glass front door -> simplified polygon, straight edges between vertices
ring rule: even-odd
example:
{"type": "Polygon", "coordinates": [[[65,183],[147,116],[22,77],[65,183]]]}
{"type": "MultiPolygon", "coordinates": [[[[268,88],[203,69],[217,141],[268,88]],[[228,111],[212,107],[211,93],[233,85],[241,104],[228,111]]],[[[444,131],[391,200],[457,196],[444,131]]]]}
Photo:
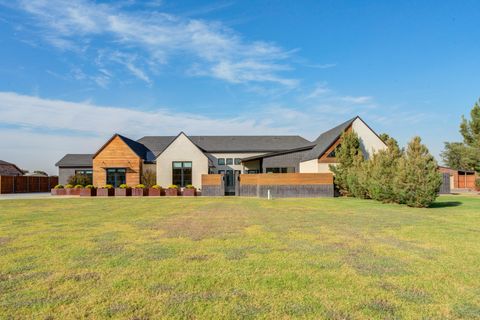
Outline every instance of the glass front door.
{"type": "Polygon", "coordinates": [[[116,188],[120,186],[121,184],[125,184],[126,182],[126,169],[124,168],[108,168],[107,170],[106,168],[107,174],[106,184],[111,184],[111,185],[116,188]]]}

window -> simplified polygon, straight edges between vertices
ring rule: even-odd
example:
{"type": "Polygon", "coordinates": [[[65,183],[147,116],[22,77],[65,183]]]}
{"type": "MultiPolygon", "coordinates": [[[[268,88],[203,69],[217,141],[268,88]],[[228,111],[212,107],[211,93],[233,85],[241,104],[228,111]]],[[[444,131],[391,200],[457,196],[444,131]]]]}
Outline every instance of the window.
{"type": "Polygon", "coordinates": [[[293,167],[276,167],[274,168],[266,168],[266,173],[293,173],[295,172],[295,168],[293,167]]]}
{"type": "Polygon", "coordinates": [[[239,158],[235,158],[234,161],[235,166],[236,165],[240,165],[241,163],[241,159],[239,158]]]}
{"type": "Polygon", "coordinates": [[[75,170],[75,174],[88,175],[92,175],[93,173],[93,171],[91,170],[75,170]]]}
{"type": "Polygon", "coordinates": [[[173,162],[172,163],[172,183],[180,187],[184,187],[190,184],[192,184],[192,162],[185,162],[175,161],[173,162]]]}
{"type": "Polygon", "coordinates": [[[341,144],[337,145],[327,156],[327,158],[335,158],[336,156],[336,150],[341,147],[341,144]]]}
{"type": "Polygon", "coordinates": [[[225,159],[223,158],[218,158],[218,165],[225,165],[225,159]]]}
{"type": "Polygon", "coordinates": [[[226,165],[232,165],[233,163],[233,159],[231,158],[227,158],[226,161],[226,165]]]}
{"type": "Polygon", "coordinates": [[[218,174],[225,174],[225,170],[218,170],[218,174]]]}
{"type": "Polygon", "coordinates": [[[257,169],[253,170],[247,170],[247,174],[258,174],[259,172],[259,170],[255,170],[257,169]]]}
{"type": "Polygon", "coordinates": [[[106,183],[109,184],[114,185],[112,186],[116,188],[123,184],[127,183],[126,182],[126,169],[124,168],[108,168],[107,170],[106,168],[107,174],[107,178],[106,183]]]}

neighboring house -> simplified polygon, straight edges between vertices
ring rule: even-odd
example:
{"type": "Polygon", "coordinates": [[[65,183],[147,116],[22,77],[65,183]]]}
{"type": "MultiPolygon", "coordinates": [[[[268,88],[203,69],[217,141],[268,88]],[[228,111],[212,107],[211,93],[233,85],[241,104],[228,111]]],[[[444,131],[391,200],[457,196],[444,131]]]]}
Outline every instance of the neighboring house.
{"type": "Polygon", "coordinates": [[[59,184],[64,185],[68,183],[68,179],[72,176],[76,174],[84,174],[88,175],[93,176],[92,161],[93,154],[67,154],[55,164],[59,169],[59,184]]]}
{"type": "Polygon", "coordinates": [[[385,144],[371,128],[359,117],[355,117],[323,133],[313,142],[298,136],[189,136],[182,132],[176,136],[147,136],[135,141],[118,134],[113,135],[94,155],[67,155],[58,162],[60,181],[64,181],[77,170],[93,170],[93,184],[99,186],[110,184],[117,186],[123,183],[133,186],[140,183],[142,174],[148,169],[156,173],[157,184],[166,187],[173,184],[183,187],[189,184],[201,188],[201,178],[203,174],[221,173],[226,175],[226,186],[233,186],[235,173],[321,173],[330,172],[329,165],[336,163],[335,150],[341,142],[342,132],[352,130],[358,134],[364,154],[369,157],[378,150],[387,148],[385,144]]]}
{"type": "Polygon", "coordinates": [[[475,182],[477,178],[477,175],[475,171],[458,169],[454,169],[440,166],[439,169],[440,172],[449,174],[450,178],[450,190],[459,189],[465,189],[474,190],[476,189],[475,182]]]}
{"type": "Polygon", "coordinates": [[[21,176],[24,174],[22,170],[17,167],[16,165],[2,160],[0,160],[0,176],[21,176]]]}

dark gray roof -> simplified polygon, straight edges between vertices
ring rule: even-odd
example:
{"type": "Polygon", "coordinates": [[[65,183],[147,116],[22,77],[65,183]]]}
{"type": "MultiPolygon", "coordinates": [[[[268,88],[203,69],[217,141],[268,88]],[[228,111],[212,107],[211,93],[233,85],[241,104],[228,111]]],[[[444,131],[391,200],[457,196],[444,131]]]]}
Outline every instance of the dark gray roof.
{"type": "Polygon", "coordinates": [[[153,153],[154,158],[166,149],[165,148],[178,136],[146,136],[136,141],[142,144],[147,148],[153,153]]]}
{"type": "Polygon", "coordinates": [[[357,116],[321,134],[314,142],[316,144],[304,157],[301,161],[306,161],[310,160],[317,159],[326,152],[326,151],[341,135],[358,117],[357,116]]]}
{"type": "Polygon", "coordinates": [[[20,169],[14,164],[1,160],[0,161],[0,175],[12,176],[13,175],[17,176],[19,175],[23,175],[23,171],[20,169]]]}
{"type": "Polygon", "coordinates": [[[243,161],[249,161],[253,160],[266,158],[270,157],[284,154],[288,154],[296,152],[304,151],[312,149],[315,145],[314,143],[310,143],[312,144],[303,147],[285,150],[276,152],[272,152],[260,155],[253,156],[240,159],[243,161]]]}
{"type": "MultiPolygon", "coordinates": [[[[311,145],[311,142],[298,135],[296,136],[187,136],[191,141],[201,149],[206,152],[212,153],[217,152],[273,152],[296,148],[311,145]]],[[[137,141],[143,144],[157,156],[177,137],[174,136],[146,136],[137,141]]]]}
{"type": "Polygon", "coordinates": [[[58,161],[55,165],[59,167],[92,167],[92,164],[93,154],[66,154],[63,158],[58,161]]]}
{"type": "Polygon", "coordinates": [[[154,159],[153,153],[143,144],[137,141],[135,141],[119,134],[117,134],[129,147],[133,151],[141,158],[147,161],[153,161],[154,159]]]}

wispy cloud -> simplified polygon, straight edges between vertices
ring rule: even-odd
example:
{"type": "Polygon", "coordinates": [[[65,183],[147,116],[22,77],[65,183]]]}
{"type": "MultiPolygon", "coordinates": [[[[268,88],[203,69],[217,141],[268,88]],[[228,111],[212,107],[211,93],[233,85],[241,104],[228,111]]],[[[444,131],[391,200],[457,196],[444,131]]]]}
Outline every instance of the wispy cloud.
{"type": "Polygon", "coordinates": [[[283,74],[290,69],[288,60],[295,51],[288,51],[272,43],[263,41],[248,41],[231,29],[220,23],[178,16],[158,11],[162,6],[154,6],[152,10],[139,12],[123,10],[121,6],[110,5],[105,3],[96,3],[85,0],[20,0],[18,7],[33,17],[36,25],[44,40],[57,48],[76,52],[99,51],[118,52],[120,56],[131,56],[131,50],[142,53],[133,59],[119,58],[115,61],[126,68],[132,75],[149,84],[153,81],[146,71],[152,67],[168,64],[170,60],[179,57],[189,57],[185,70],[190,70],[194,65],[196,71],[193,75],[210,76],[232,83],[273,83],[286,86],[295,86],[298,81],[283,74]]]}

